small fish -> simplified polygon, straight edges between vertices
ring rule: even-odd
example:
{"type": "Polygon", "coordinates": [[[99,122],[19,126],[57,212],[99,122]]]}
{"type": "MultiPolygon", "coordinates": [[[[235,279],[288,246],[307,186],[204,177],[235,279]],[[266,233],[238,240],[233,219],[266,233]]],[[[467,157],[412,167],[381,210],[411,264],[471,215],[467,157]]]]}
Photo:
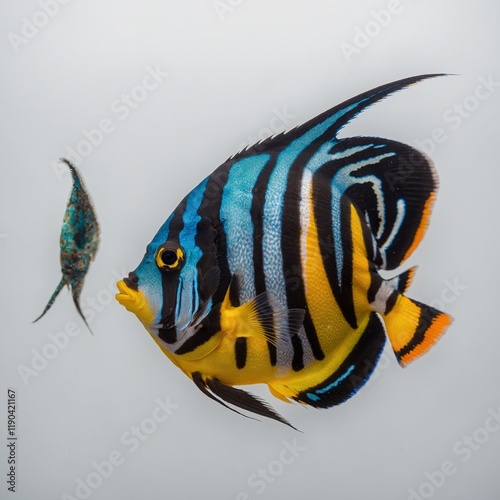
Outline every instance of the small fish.
{"type": "Polygon", "coordinates": [[[399,363],[404,366],[426,352],[444,332],[452,320],[448,315],[404,295],[415,273],[414,267],[390,279],[382,279],[378,270],[395,270],[411,255],[420,242],[427,227],[437,188],[437,176],[430,160],[412,147],[392,140],[373,137],[338,138],[338,131],[365,109],[393,93],[423,79],[442,75],[422,75],[390,83],[348,100],[288,132],[274,136],[244,150],[227,160],[183,199],[155,236],[138,268],[118,283],[117,300],[137,316],[165,354],[209,397],[238,413],[235,407],[291,425],[264,401],[234,386],[265,383],[276,398],[321,408],[337,405],[354,395],[368,379],[379,359],[387,335],[399,363]]]}
{"type": "Polygon", "coordinates": [[[63,158],[59,160],[68,165],[73,179],[73,187],[64,217],[60,240],[60,257],[62,277],[43,312],[34,322],[38,321],[51,307],[64,285],[71,289],[73,300],[79,314],[91,332],[92,332],[80,308],[79,300],[85,277],[98,249],[99,241],[99,227],[91,201],[83,183],[76,168],[69,160],[63,158]]]}

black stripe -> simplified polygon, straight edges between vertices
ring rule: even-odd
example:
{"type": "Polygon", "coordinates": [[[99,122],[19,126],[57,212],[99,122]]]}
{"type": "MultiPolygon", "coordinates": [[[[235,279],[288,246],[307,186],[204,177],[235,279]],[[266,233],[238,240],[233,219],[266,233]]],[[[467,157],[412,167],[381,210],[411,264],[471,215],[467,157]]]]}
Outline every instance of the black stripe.
{"type": "Polygon", "coordinates": [[[221,331],[220,320],[220,310],[221,304],[219,303],[213,307],[207,317],[203,320],[201,328],[192,336],[185,341],[174,353],[178,355],[182,355],[193,351],[208,341],[215,335],[221,331]]]}
{"type": "Polygon", "coordinates": [[[395,289],[388,298],[386,302],[385,315],[389,314],[391,312],[395,305],[398,297],[399,297],[399,292],[395,289]]]}
{"type": "MultiPolygon", "coordinates": [[[[380,160],[376,163],[366,165],[349,174],[354,180],[367,176],[374,176],[380,181],[383,198],[385,223],[382,234],[376,239],[379,245],[384,244],[392,233],[398,217],[398,201],[403,200],[405,204],[405,214],[396,236],[385,250],[386,260],[384,268],[393,269],[401,264],[412,244],[422,222],[425,207],[431,193],[435,191],[436,185],[431,166],[425,157],[410,146],[390,140],[371,137],[358,137],[341,140],[342,148],[361,146],[367,148],[347,158],[351,164],[391,152],[392,156],[380,160]]],[[[355,205],[367,215],[374,235],[378,233],[381,221],[374,190],[370,183],[361,183],[348,189],[347,193],[355,205]]]]}
{"type": "Polygon", "coordinates": [[[186,209],[187,201],[187,195],[179,204],[174,211],[173,216],[170,222],[169,227],[168,236],[167,241],[174,241],[178,242],[180,233],[184,227],[183,217],[186,209]]]}
{"type": "Polygon", "coordinates": [[[368,289],[367,296],[367,300],[369,304],[371,304],[375,301],[376,297],[377,294],[381,286],[381,280],[376,278],[378,277],[377,276],[376,271],[372,270],[370,274],[371,278],[370,285],[368,289]]]}
{"type": "Polygon", "coordinates": [[[303,355],[304,353],[302,343],[299,335],[295,334],[296,335],[292,335],[291,339],[294,355],[293,353],[292,366],[293,371],[301,371],[304,367],[304,362],[303,355]]]}
{"type": "Polygon", "coordinates": [[[207,317],[203,320],[201,328],[191,337],[184,342],[175,352],[179,356],[193,351],[208,341],[215,335],[220,332],[220,308],[231,279],[227,259],[226,237],[220,218],[220,210],[223,191],[228,179],[228,173],[231,166],[231,162],[227,162],[218,168],[208,177],[200,206],[197,213],[201,218],[197,225],[197,232],[195,236],[195,242],[202,252],[202,256],[197,264],[199,279],[199,290],[195,291],[206,301],[212,296],[213,307],[207,317]]]}
{"type": "Polygon", "coordinates": [[[220,217],[220,212],[223,190],[227,182],[229,173],[232,163],[228,161],[219,167],[208,177],[207,182],[201,203],[197,213],[202,219],[204,227],[209,225],[212,232],[208,235],[197,234],[196,243],[203,252],[203,255],[198,264],[198,270],[202,277],[211,269],[216,265],[219,267],[219,281],[217,289],[213,297],[213,304],[222,303],[231,279],[227,258],[227,248],[226,237],[220,217]]]}
{"type": "MultiPolygon", "coordinates": [[[[316,330],[308,309],[304,285],[304,271],[301,265],[300,211],[301,191],[304,168],[323,140],[315,141],[302,152],[292,165],[288,175],[286,191],[284,196],[283,217],[281,224],[281,243],[287,302],[287,307],[291,309],[300,308],[305,310],[304,325],[305,333],[315,359],[322,360],[325,356],[322,350],[316,330]]],[[[293,369],[297,371],[305,365],[303,359],[304,349],[299,337],[296,339],[292,338],[292,345],[294,349],[293,369]]]]}
{"type": "Polygon", "coordinates": [[[338,369],[330,376],[319,384],[306,390],[300,392],[294,399],[300,402],[319,408],[326,408],[343,403],[357,392],[366,382],[372,373],[378,361],[383,349],[385,341],[385,330],[377,313],[371,313],[369,322],[359,341],[338,369]],[[337,380],[338,384],[330,388],[328,387],[337,380]],[[309,394],[315,395],[312,399],[309,394]],[[326,392],[317,392],[322,390],[326,392]]]}
{"type": "Polygon", "coordinates": [[[410,278],[412,275],[413,271],[414,270],[410,269],[409,270],[399,275],[398,279],[397,290],[403,294],[406,290],[409,284],[410,278]]]}
{"type": "Polygon", "coordinates": [[[341,309],[345,312],[347,320],[352,328],[357,329],[357,321],[355,313],[353,290],[353,265],[354,247],[351,217],[351,210],[353,206],[346,196],[341,198],[340,206],[341,214],[341,229],[340,233],[342,238],[343,256],[343,263],[341,277],[341,309]]]}
{"type": "Polygon", "coordinates": [[[236,308],[240,306],[240,281],[239,277],[235,274],[231,277],[231,281],[229,289],[229,299],[231,306],[236,308]]]}
{"type": "MultiPolygon", "coordinates": [[[[169,272],[161,271],[162,275],[162,283],[163,301],[161,313],[161,322],[165,330],[176,329],[174,328],[175,322],[175,308],[177,297],[177,292],[180,274],[179,271],[169,272]]],[[[170,332],[167,338],[172,339],[172,335],[170,332]]],[[[175,342],[174,338],[171,342],[175,342]]],[[[168,342],[165,338],[164,340],[168,342]]]]}
{"type": "Polygon", "coordinates": [[[333,224],[331,208],[332,198],[332,188],[331,184],[332,178],[338,169],[337,162],[329,162],[319,169],[313,176],[314,215],[318,233],[319,246],[325,271],[333,294],[346,320],[353,329],[357,329],[357,324],[354,307],[352,285],[352,240],[350,220],[350,211],[351,203],[345,196],[341,198],[340,206],[336,209],[341,210],[341,227],[339,232],[342,238],[343,256],[343,267],[341,275],[341,283],[338,282],[337,264],[335,254],[333,224]]]}
{"type": "MultiPolygon", "coordinates": [[[[276,163],[276,156],[272,155],[269,161],[262,170],[252,190],[252,204],[250,212],[253,224],[254,231],[253,236],[253,247],[254,277],[256,295],[266,292],[265,279],[263,261],[263,209],[265,201],[266,192],[270,177],[276,163]]],[[[276,366],[277,358],[276,347],[268,341],[267,342],[271,366],[276,366]]]]}
{"type": "MultiPolygon", "coordinates": [[[[173,328],[175,320],[175,305],[177,297],[177,290],[179,278],[179,271],[173,272],[162,272],[162,286],[163,300],[161,312],[161,322],[164,327],[160,330],[159,337],[167,343],[171,343],[176,341],[175,329],[173,328]]],[[[184,226],[183,217],[186,209],[187,197],[185,197],[179,204],[175,210],[169,225],[168,237],[166,241],[170,241],[179,242],[179,235],[184,226]]]]}
{"type": "Polygon", "coordinates": [[[159,331],[158,335],[161,340],[169,344],[173,343],[177,340],[177,336],[175,328],[160,328],[159,331]]]}
{"type": "Polygon", "coordinates": [[[244,337],[238,337],[235,342],[235,353],[236,365],[239,370],[245,367],[247,358],[247,339],[244,337]]]}
{"type": "Polygon", "coordinates": [[[401,349],[396,354],[397,359],[399,360],[407,354],[414,350],[418,345],[422,343],[425,339],[427,331],[435,319],[443,313],[431,307],[414,300],[409,299],[420,308],[420,314],[418,324],[414,334],[410,341],[401,349]]]}

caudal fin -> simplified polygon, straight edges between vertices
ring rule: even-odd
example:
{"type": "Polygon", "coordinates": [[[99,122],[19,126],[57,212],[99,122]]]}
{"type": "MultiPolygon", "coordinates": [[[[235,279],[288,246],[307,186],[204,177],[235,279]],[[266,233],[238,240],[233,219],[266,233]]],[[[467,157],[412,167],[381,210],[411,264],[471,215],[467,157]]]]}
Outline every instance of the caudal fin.
{"type": "Polygon", "coordinates": [[[51,307],[55,301],[60,292],[64,286],[65,285],[64,278],[59,282],[59,283],[56,288],[49,300],[41,315],[36,318],[32,323],[34,323],[41,319],[51,307]]]}
{"type": "Polygon", "coordinates": [[[428,351],[445,332],[452,321],[451,317],[445,313],[400,294],[390,312],[384,315],[384,321],[389,339],[398,361],[403,367],[428,351]]]}

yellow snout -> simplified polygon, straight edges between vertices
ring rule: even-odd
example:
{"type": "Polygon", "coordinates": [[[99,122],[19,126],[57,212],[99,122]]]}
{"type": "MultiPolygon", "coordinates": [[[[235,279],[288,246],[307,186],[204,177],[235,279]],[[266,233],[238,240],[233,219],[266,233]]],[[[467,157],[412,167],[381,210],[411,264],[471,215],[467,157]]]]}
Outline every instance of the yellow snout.
{"type": "Polygon", "coordinates": [[[117,283],[117,287],[120,292],[115,296],[117,301],[129,311],[135,314],[143,324],[147,327],[154,323],[154,313],[149,304],[147,299],[142,292],[134,290],[128,287],[123,280],[122,280],[117,283]]]}

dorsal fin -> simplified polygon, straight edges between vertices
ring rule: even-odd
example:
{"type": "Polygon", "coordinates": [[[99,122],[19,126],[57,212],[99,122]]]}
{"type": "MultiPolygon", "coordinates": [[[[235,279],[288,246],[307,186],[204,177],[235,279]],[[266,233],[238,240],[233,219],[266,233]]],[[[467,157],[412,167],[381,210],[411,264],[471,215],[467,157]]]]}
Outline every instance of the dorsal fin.
{"type": "Polygon", "coordinates": [[[395,92],[407,87],[422,80],[447,75],[445,74],[427,74],[410,77],[386,84],[365,92],[331,108],[292,130],[275,135],[248,147],[230,158],[231,162],[239,160],[247,156],[273,151],[287,146],[292,142],[307,133],[324,137],[325,141],[335,139],[342,128],[365,109],[395,92]]]}
{"type": "Polygon", "coordinates": [[[438,184],[436,172],[430,159],[410,146],[396,141],[373,137],[351,137],[339,140],[332,148],[330,169],[334,174],[332,180],[338,190],[354,204],[367,222],[378,250],[373,260],[382,269],[394,269],[404,262],[418,245],[427,227],[438,184]]]}

